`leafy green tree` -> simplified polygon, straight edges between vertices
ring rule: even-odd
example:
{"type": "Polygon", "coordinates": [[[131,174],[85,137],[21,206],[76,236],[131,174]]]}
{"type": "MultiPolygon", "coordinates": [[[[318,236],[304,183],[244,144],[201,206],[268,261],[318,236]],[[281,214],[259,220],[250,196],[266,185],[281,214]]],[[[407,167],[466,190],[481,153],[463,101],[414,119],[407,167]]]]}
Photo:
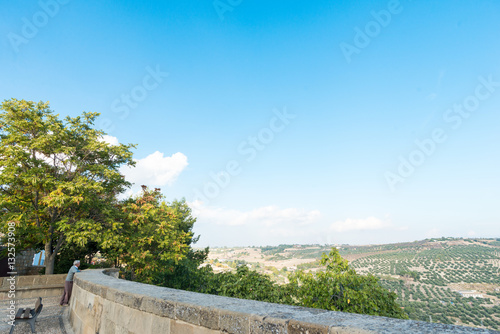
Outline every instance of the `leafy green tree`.
{"type": "Polygon", "coordinates": [[[54,274],[60,274],[67,273],[69,268],[72,266],[75,259],[79,259],[81,262],[79,269],[83,270],[92,266],[90,262],[92,258],[99,250],[99,244],[95,241],[89,241],[86,245],[82,246],[74,243],[67,243],[62,246],[58,257],[56,258],[54,268],[54,274]]]}
{"type": "Polygon", "coordinates": [[[185,257],[176,264],[172,261],[168,263],[164,270],[154,277],[153,284],[176,289],[206,293],[210,279],[208,276],[212,275],[213,273],[210,266],[201,266],[208,256],[209,251],[208,247],[202,250],[197,250],[189,249],[185,257]]]}
{"type": "Polygon", "coordinates": [[[347,260],[343,259],[336,248],[332,248],[328,255],[323,254],[320,263],[326,267],[326,271],[319,271],[315,273],[306,273],[300,270],[289,276],[291,289],[294,296],[302,306],[338,311],[364,314],[386,316],[396,318],[408,319],[408,317],[396,302],[397,295],[383,288],[376,277],[372,275],[365,276],[356,274],[355,270],[349,267],[347,260]]]}
{"type": "Polygon", "coordinates": [[[376,277],[357,275],[354,270],[350,268],[347,261],[341,258],[337,250],[333,248],[329,255],[324,254],[319,264],[326,266],[326,271],[312,274],[301,271],[291,275],[289,284],[279,285],[268,276],[249,269],[245,264],[238,266],[235,272],[214,273],[210,266],[199,267],[207,257],[208,250],[198,252],[199,258],[185,257],[171,272],[166,271],[159,275],[161,279],[153,283],[159,285],[192,291],[238,298],[301,306],[320,308],[339,311],[385,316],[409,319],[396,302],[396,294],[388,291],[381,286],[376,277]]]}
{"type": "Polygon", "coordinates": [[[287,285],[280,285],[275,282],[268,276],[249,269],[246,264],[241,264],[237,267],[235,272],[214,273],[211,266],[203,266],[202,263],[206,260],[208,253],[208,248],[201,250],[190,250],[187,256],[176,265],[170,267],[156,276],[157,280],[152,283],[159,285],[172,288],[217,295],[277,303],[281,303],[294,305],[294,301],[287,285]]]}
{"type": "Polygon", "coordinates": [[[280,285],[276,283],[268,276],[249,269],[245,264],[237,268],[236,273],[227,272],[216,274],[216,278],[212,284],[216,294],[226,296],[238,298],[269,302],[274,303],[289,304],[293,305],[294,303],[289,286],[285,285],[280,285]]]}
{"type": "Polygon", "coordinates": [[[199,292],[237,298],[293,305],[295,304],[289,285],[280,285],[275,282],[268,276],[249,269],[246,265],[240,265],[235,272],[226,272],[214,274],[210,269],[204,271],[204,279],[203,290],[199,292]]]}
{"type": "Polygon", "coordinates": [[[191,210],[184,200],[166,203],[163,199],[160,189],[150,190],[144,185],[142,192],[139,196],[125,200],[120,204],[121,212],[120,222],[113,237],[102,244],[104,251],[108,256],[118,258],[121,265],[125,265],[126,269],[130,274],[132,279],[151,284],[162,271],[173,271],[175,266],[186,257],[193,239],[192,227],[196,219],[191,216],[191,210]]]}
{"type": "Polygon", "coordinates": [[[93,129],[94,121],[99,114],[85,112],[79,117],[66,117],[63,121],[51,111],[48,103],[12,99],[4,101],[1,105],[0,122],[0,187],[1,229],[5,231],[8,223],[15,223],[16,244],[20,249],[41,246],[45,249],[46,263],[46,274],[52,274],[56,256],[65,243],[74,243],[83,246],[90,240],[99,241],[110,239],[118,225],[114,218],[116,211],[116,196],[129,186],[118,169],[123,165],[134,165],[131,151],[132,145],[110,145],[103,141],[104,132],[93,129]]]}

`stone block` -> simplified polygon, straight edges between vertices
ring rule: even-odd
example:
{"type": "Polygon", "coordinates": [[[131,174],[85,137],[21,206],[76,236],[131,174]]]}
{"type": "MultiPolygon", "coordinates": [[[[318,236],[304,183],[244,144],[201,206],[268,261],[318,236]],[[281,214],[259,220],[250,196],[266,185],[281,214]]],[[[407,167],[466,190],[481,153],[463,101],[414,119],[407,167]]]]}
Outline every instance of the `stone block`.
{"type": "Polygon", "coordinates": [[[43,276],[33,276],[33,285],[37,286],[42,285],[46,285],[47,283],[47,277],[49,277],[45,275],[43,276]]]}
{"type": "Polygon", "coordinates": [[[74,286],[79,286],[82,290],[86,291],[90,291],[90,287],[91,283],[80,279],[77,277],[75,277],[74,282],[74,286]]]}
{"type": "Polygon", "coordinates": [[[91,311],[91,315],[93,319],[94,326],[93,326],[96,333],[99,332],[99,328],[101,327],[101,323],[103,318],[103,302],[101,298],[97,296],[95,296],[95,297],[92,304],[89,303],[88,305],[92,305],[91,311]]]}
{"type": "Polygon", "coordinates": [[[290,320],[288,323],[287,333],[292,334],[329,334],[329,327],[327,326],[317,324],[301,322],[294,320],[290,320]]]}
{"type": "Polygon", "coordinates": [[[70,322],[72,326],[73,331],[78,334],[82,332],[83,324],[82,320],[81,320],[76,311],[73,307],[70,313],[70,322]]]}
{"type": "Polygon", "coordinates": [[[48,296],[49,292],[47,289],[41,289],[37,290],[32,290],[32,292],[34,295],[38,295],[40,297],[44,298],[48,296]]]}
{"type": "Polygon", "coordinates": [[[167,317],[171,319],[175,319],[175,305],[173,302],[163,299],[156,298],[147,296],[145,296],[142,300],[141,304],[139,308],[142,311],[148,312],[162,317],[167,317]]]}
{"type": "Polygon", "coordinates": [[[351,327],[330,327],[329,332],[329,334],[374,334],[378,333],[374,331],[369,331],[361,329],[359,329],[351,327]]]}
{"type": "Polygon", "coordinates": [[[29,287],[34,285],[34,276],[19,276],[17,282],[17,287],[29,287]]]}
{"type": "Polygon", "coordinates": [[[59,274],[61,275],[57,275],[41,276],[44,277],[46,281],[42,284],[53,285],[57,285],[59,284],[64,285],[64,282],[67,276],[67,274],[59,274]]]}
{"type": "Polygon", "coordinates": [[[270,333],[275,334],[287,334],[288,326],[288,321],[283,319],[272,318],[259,316],[254,316],[250,318],[250,334],[266,334],[270,333]]]}
{"type": "Polygon", "coordinates": [[[62,288],[51,288],[53,289],[48,289],[49,291],[48,297],[52,297],[61,296],[63,295],[64,289],[62,288]]]}
{"type": "Polygon", "coordinates": [[[101,289],[102,287],[101,285],[95,284],[90,284],[87,291],[91,292],[93,294],[97,295],[101,295],[102,293],[101,289]]]}
{"type": "Polygon", "coordinates": [[[76,300],[80,301],[84,300],[86,295],[83,290],[79,289],[79,288],[74,286],[72,291],[72,295],[70,300],[72,301],[76,300]]]}
{"type": "MultiPolygon", "coordinates": [[[[116,327],[115,323],[108,319],[104,319],[104,320],[100,329],[99,333],[114,334],[116,334],[116,327]]],[[[75,334],[78,334],[78,332],[75,332],[75,334]]]]}
{"type": "Polygon", "coordinates": [[[118,304],[124,305],[132,308],[139,309],[141,305],[143,296],[133,294],[115,289],[108,289],[106,296],[107,299],[114,302],[118,304]]]}
{"type": "Polygon", "coordinates": [[[72,294],[72,299],[81,299],[83,294],[83,290],[78,286],[74,285],[73,287],[72,294]]]}
{"type": "Polygon", "coordinates": [[[83,293],[82,295],[81,293],[81,297],[79,300],[87,309],[91,310],[94,304],[94,302],[96,295],[95,295],[92,293],[83,293]]]}
{"type": "Polygon", "coordinates": [[[126,326],[123,326],[119,324],[116,324],[115,330],[115,334],[129,334],[130,332],[127,328],[126,326]]]}
{"type": "Polygon", "coordinates": [[[127,307],[122,305],[116,304],[115,307],[115,312],[114,314],[116,318],[112,320],[118,325],[126,328],[130,331],[134,333],[148,333],[151,328],[150,327],[151,320],[150,318],[151,314],[145,313],[138,310],[127,307]]]}
{"type": "Polygon", "coordinates": [[[178,319],[182,321],[190,324],[199,325],[200,321],[200,312],[199,307],[194,306],[189,304],[177,303],[175,307],[175,313],[176,319],[178,319]]]}
{"type": "Polygon", "coordinates": [[[132,333],[156,333],[152,327],[152,314],[147,313],[136,310],[130,309],[130,318],[128,319],[126,327],[132,333]]]}
{"type": "Polygon", "coordinates": [[[182,334],[194,334],[194,326],[180,321],[172,321],[171,326],[171,333],[182,334]]]}
{"type": "Polygon", "coordinates": [[[86,311],[82,304],[78,301],[76,300],[72,300],[71,306],[74,311],[75,315],[77,315],[83,323],[88,320],[88,316],[86,311]]]}
{"type": "Polygon", "coordinates": [[[96,333],[93,328],[93,327],[90,326],[86,324],[85,325],[83,328],[83,334],[94,334],[96,333]]]}
{"type": "Polygon", "coordinates": [[[94,295],[106,298],[108,288],[97,284],[91,284],[87,286],[83,289],[93,294],[94,295]]]}
{"type": "MultiPolygon", "coordinates": [[[[221,332],[201,327],[178,320],[174,320],[176,321],[171,321],[170,333],[174,334],[218,334],[221,332]]],[[[155,330],[155,333],[163,333],[161,332],[156,332],[155,330]]]]}
{"type": "Polygon", "coordinates": [[[247,314],[238,313],[225,310],[221,310],[219,317],[219,322],[220,330],[227,333],[242,334],[249,334],[249,315],[247,314]]]}
{"type": "Polygon", "coordinates": [[[43,290],[47,291],[46,292],[46,297],[49,297],[62,296],[64,289],[62,288],[48,288],[43,290]]]}
{"type": "Polygon", "coordinates": [[[156,315],[151,315],[151,327],[153,331],[150,333],[158,333],[158,334],[162,333],[168,334],[166,333],[171,333],[171,323],[174,321],[170,319],[165,317],[161,317],[156,315]]]}
{"type": "Polygon", "coordinates": [[[11,286],[11,282],[14,282],[14,284],[17,288],[17,278],[13,281],[7,279],[10,277],[2,277],[4,278],[0,278],[1,281],[0,282],[2,282],[1,289],[4,291],[9,291],[11,286]]]}
{"type": "Polygon", "coordinates": [[[209,307],[201,307],[200,310],[199,324],[204,327],[215,330],[219,330],[219,321],[220,313],[218,309],[209,307]]]}
{"type": "Polygon", "coordinates": [[[61,279],[61,275],[41,275],[43,276],[39,276],[40,280],[40,283],[44,285],[55,285],[59,284],[64,285],[64,281],[66,277],[66,275],[64,275],[64,279],[62,281],[61,279]]]}
{"type": "Polygon", "coordinates": [[[56,276],[55,280],[57,281],[57,284],[64,284],[65,280],[66,280],[67,274],[63,274],[59,275],[54,275],[56,276]]]}
{"type": "Polygon", "coordinates": [[[34,293],[30,290],[20,290],[16,291],[16,299],[25,299],[32,298],[32,293],[34,293]]]}
{"type": "Polygon", "coordinates": [[[103,300],[103,311],[102,315],[103,319],[107,319],[113,321],[114,321],[113,316],[115,313],[116,304],[107,300],[103,300]]]}
{"type": "Polygon", "coordinates": [[[113,306],[110,311],[109,316],[110,319],[117,324],[122,323],[126,320],[125,315],[124,307],[122,305],[113,302],[114,305],[113,306]]]}

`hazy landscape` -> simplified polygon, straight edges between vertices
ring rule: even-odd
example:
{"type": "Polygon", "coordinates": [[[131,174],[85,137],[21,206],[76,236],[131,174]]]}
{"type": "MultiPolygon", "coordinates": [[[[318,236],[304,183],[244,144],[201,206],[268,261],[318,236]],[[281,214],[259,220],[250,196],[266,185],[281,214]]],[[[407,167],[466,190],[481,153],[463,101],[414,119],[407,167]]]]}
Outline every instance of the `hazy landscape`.
{"type": "Polygon", "coordinates": [[[500,239],[469,239],[440,238],[404,243],[359,246],[345,245],[285,245],[261,247],[236,247],[212,248],[206,262],[216,271],[232,270],[241,265],[246,265],[253,269],[271,276],[276,282],[286,283],[288,274],[297,270],[322,270],[318,261],[322,253],[328,252],[331,247],[337,247],[342,255],[359,274],[376,274],[383,286],[397,293],[399,302],[411,319],[494,329],[500,329],[500,239]]]}
{"type": "MultiPolygon", "coordinates": [[[[35,1],[2,1],[0,43],[0,276],[66,274],[78,258],[82,269],[119,268],[119,277],[137,283],[239,299],[326,310],[388,317],[377,323],[402,319],[405,327],[431,332],[447,328],[454,333],[485,328],[500,331],[500,154],[500,1],[414,1],[410,0],[320,1],[96,1],[41,0],[35,1]],[[406,318],[450,326],[415,323],[406,318]]],[[[80,318],[97,320],[94,332],[105,333],[107,314],[118,315],[114,332],[146,333],[142,326],[135,332],[120,322],[134,318],[83,303],[72,308],[80,318]],[[102,310],[103,318],[93,317],[102,310]]],[[[161,321],[183,324],[176,308],[171,319],[161,315],[161,321]]],[[[345,324],[334,319],[339,314],[333,312],[328,331],[345,324]]],[[[381,332],[406,332],[383,324],[381,332]]],[[[303,317],[290,317],[286,326],[292,326],[303,317]]],[[[225,317],[218,310],[214,323],[225,317]]],[[[8,293],[12,303],[21,296],[8,293]]],[[[263,323],[274,313],[266,311],[263,323]]]]}

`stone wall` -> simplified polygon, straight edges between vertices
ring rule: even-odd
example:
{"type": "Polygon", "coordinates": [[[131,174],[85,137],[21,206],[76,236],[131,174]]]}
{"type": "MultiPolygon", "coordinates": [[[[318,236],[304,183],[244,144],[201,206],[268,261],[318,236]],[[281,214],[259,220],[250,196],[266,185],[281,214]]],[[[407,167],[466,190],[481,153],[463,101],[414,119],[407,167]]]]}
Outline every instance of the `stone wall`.
{"type": "Polygon", "coordinates": [[[497,332],[473,328],[361,315],[252,301],[189,292],[132,282],[109,276],[110,272],[106,270],[86,270],[76,274],[73,292],[68,313],[70,323],[75,334],[113,334],[118,333],[137,334],[160,333],[191,334],[198,333],[205,334],[228,333],[256,334],[269,333],[283,334],[288,333],[328,334],[353,333],[363,334],[374,333],[493,333],[497,332]]]}
{"type": "Polygon", "coordinates": [[[30,249],[29,250],[25,250],[17,254],[16,255],[16,260],[15,265],[16,271],[18,275],[36,275],[44,266],[32,266],[34,256],[36,252],[30,249]]]}
{"type": "MultiPolygon", "coordinates": [[[[15,257],[14,270],[17,274],[21,276],[26,275],[38,275],[40,270],[44,268],[44,266],[33,266],[33,259],[36,252],[32,249],[28,249],[18,252],[16,252],[15,257]]],[[[10,262],[7,260],[11,257],[8,257],[6,253],[5,256],[0,259],[0,277],[5,277],[10,276],[6,273],[13,271],[9,267],[10,262]]],[[[0,250],[4,250],[5,252],[6,247],[0,246],[0,250]]]]}
{"type": "MultiPolygon", "coordinates": [[[[15,298],[19,299],[41,297],[45,297],[62,296],[64,289],[64,284],[67,274],[60,274],[58,275],[42,275],[20,276],[16,276],[15,285],[15,298]]],[[[11,281],[7,280],[11,277],[0,277],[0,300],[6,300],[11,289],[11,281]]]]}

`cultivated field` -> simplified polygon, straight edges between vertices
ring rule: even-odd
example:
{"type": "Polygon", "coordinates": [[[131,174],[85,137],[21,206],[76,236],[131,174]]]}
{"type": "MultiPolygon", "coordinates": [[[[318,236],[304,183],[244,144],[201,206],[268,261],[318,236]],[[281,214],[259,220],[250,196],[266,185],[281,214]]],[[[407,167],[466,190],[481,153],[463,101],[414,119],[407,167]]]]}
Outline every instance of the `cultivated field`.
{"type": "MultiPolygon", "coordinates": [[[[336,245],[343,257],[349,260],[351,266],[360,274],[372,274],[381,278],[380,283],[385,287],[397,293],[399,302],[411,319],[444,323],[465,325],[493,329],[500,329],[500,241],[491,239],[463,239],[441,238],[408,243],[362,246],[336,245]]],[[[211,249],[207,263],[211,264],[215,271],[231,270],[242,264],[247,265],[253,269],[268,274],[278,282],[285,283],[289,273],[298,270],[321,270],[318,260],[323,252],[328,252],[332,245],[281,245],[274,247],[219,248],[211,249]]]]}

